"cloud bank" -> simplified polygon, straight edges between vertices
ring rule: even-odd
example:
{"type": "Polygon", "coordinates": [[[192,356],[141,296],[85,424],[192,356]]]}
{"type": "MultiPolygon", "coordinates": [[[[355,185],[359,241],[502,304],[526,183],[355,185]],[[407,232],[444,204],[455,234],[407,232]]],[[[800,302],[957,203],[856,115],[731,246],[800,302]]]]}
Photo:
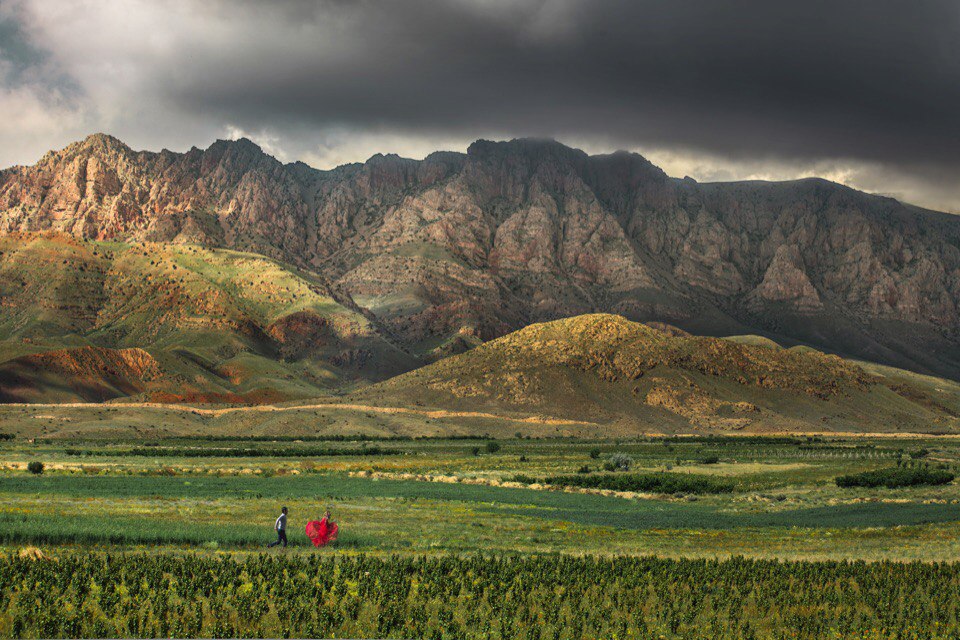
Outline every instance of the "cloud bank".
{"type": "Polygon", "coordinates": [[[89,0],[70,4],[41,0],[7,0],[0,9],[0,164],[33,162],[45,151],[97,130],[107,131],[138,147],[183,149],[221,137],[247,135],[279,157],[326,167],[388,151],[419,157],[437,148],[462,149],[477,137],[549,136],[594,151],[637,149],[672,173],[701,179],[792,178],[813,173],[943,210],[960,211],[960,4],[952,1],[799,2],[606,0],[437,0],[203,1],[89,0]]]}

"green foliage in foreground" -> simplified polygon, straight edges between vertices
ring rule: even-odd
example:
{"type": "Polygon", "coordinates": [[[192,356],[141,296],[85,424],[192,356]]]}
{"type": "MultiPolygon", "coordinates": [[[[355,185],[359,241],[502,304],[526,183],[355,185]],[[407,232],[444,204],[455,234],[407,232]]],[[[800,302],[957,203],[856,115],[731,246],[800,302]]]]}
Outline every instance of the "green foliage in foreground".
{"type": "Polygon", "coordinates": [[[523,476],[516,476],[516,481],[531,483],[536,482],[553,485],[613,490],[618,491],[675,494],[681,493],[698,494],[714,494],[731,492],[736,488],[733,482],[704,475],[679,473],[630,474],[623,473],[588,475],[583,474],[554,476],[537,480],[523,476]]]}
{"type": "Polygon", "coordinates": [[[187,555],[145,555],[67,554],[56,560],[0,556],[0,637],[254,637],[580,638],[584,637],[695,638],[955,637],[960,631],[960,564],[807,562],[791,563],[736,558],[722,561],[636,558],[473,556],[411,557],[249,556],[243,559],[187,555]]]}
{"type": "Polygon", "coordinates": [[[248,448],[183,448],[161,447],[139,447],[123,450],[112,450],[108,449],[92,450],[65,449],[64,454],[72,456],[101,456],[124,457],[128,456],[145,457],[207,458],[218,457],[241,458],[252,457],[264,457],[279,458],[298,457],[355,456],[404,455],[403,450],[382,448],[378,446],[345,448],[317,447],[265,448],[260,449],[248,448]]]}
{"type": "Polygon", "coordinates": [[[883,487],[892,488],[914,486],[931,486],[947,484],[955,479],[954,474],[943,470],[933,470],[922,468],[893,467],[889,468],[837,477],[835,481],[837,486],[842,488],[857,487],[883,487]]]}

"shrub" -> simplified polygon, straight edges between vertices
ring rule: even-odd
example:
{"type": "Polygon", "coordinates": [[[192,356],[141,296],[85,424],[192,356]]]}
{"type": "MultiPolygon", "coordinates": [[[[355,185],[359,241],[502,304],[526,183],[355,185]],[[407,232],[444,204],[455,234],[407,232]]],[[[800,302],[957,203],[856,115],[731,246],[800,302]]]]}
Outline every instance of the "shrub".
{"type": "Polygon", "coordinates": [[[613,453],[608,460],[607,464],[611,466],[612,470],[621,471],[629,471],[633,463],[633,458],[627,454],[621,453],[613,453]]]}
{"type": "Polygon", "coordinates": [[[718,455],[708,455],[698,460],[698,463],[707,465],[719,463],[720,459],[718,455]]]}
{"type": "Polygon", "coordinates": [[[492,441],[486,442],[485,448],[487,452],[492,454],[497,452],[501,449],[501,445],[499,443],[492,441]]]}
{"type": "Polygon", "coordinates": [[[925,468],[890,467],[889,468],[837,477],[835,481],[836,485],[843,488],[860,487],[881,487],[892,488],[914,486],[931,486],[947,484],[955,479],[954,473],[942,470],[932,470],[925,468]]]}
{"type": "Polygon", "coordinates": [[[590,450],[589,455],[591,459],[599,459],[600,455],[601,455],[601,451],[599,447],[595,447],[590,450]]]}
{"type": "Polygon", "coordinates": [[[479,456],[480,454],[480,448],[475,446],[471,448],[471,452],[473,456],[479,456]]]}
{"type": "Polygon", "coordinates": [[[582,474],[588,474],[591,472],[591,468],[587,465],[583,465],[578,469],[577,473],[582,474]]]}
{"type": "Polygon", "coordinates": [[[736,486],[729,481],[715,478],[711,476],[681,473],[655,473],[649,474],[583,475],[549,476],[541,481],[545,484],[626,491],[668,493],[696,493],[703,494],[732,492],[736,486]]]}
{"type": "Polygon", "coordinates": [[[37,475],[42,474],[45,468],[44,464],[39,461],[30,461],[27,466],[27,470],[32,474],[37,475]]]}
{"type": "Polygon", "coordinates": [[[525,455],[521,455],[519,459],[519,462],[527,462],[528,460],[528,459],[525,455]]]}

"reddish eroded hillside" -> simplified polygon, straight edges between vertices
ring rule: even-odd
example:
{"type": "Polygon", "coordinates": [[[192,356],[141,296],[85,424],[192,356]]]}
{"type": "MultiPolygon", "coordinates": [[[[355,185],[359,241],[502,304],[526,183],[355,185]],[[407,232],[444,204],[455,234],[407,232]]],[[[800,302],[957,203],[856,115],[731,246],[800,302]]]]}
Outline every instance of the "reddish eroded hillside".
{"type": "Polygon", "coordinates": [[[0,402],[29,402],[42,401],[45,396],[50,394],[75,400],[97,402],[140,393],[162,378],[163,372],[154,358],[141,348],[113,349],[94,347],[82,347],[71,349],[64,349],[23,356],[0,364],[0,402]]]}
{"type": "MultiPolygon", "coordinates": [[[[86,345],[115,349],[135,346],[151,352],[180,386],[160,389],[177,395],[224,399],[228,402],[262,402],[262,397],[281,399],[313,397],[348,381],[381,380],[414,367],[418,360],[396,346],[391,338],[346,297],[343,304],[321,276],[257,254],[166,243],[128,243],[85,241],[57,232],[0,234],[0,362],[45,349],[86,345]],[[262,388],[267,395],[247,395],[262,388]]],[[[57,371],[44,378],[34,371],[30,380],[43,379],[54,397],[73,402],[73,394],[56,380],[57,371]]],[[[86,395],[117,397],[116,389],[86,395]]]]}

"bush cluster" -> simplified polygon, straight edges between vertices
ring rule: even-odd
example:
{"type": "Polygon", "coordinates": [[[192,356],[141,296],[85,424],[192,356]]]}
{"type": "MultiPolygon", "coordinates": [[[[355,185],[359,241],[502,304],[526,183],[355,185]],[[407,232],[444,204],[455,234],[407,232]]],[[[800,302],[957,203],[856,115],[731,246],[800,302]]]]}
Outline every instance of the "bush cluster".
{"type": "Polygon", "coordinates": [[[671,473],[631,474],[626,473],[586,475],[582,470],[576,475],[560,475],[536,479],[523,475],[513,476],[513,481],[529,484],[544,484],[557,486],[591,488],[630,492],[642,492],[676,494],[712,494],[732,492],[736,487],[732,482],[700,474],[671,473]]]}
{"type": "Polygon", "coordinates": [[[893,488],[913,486],[931,486],[947,484],[955,479],[954,474],[945,470],[920,468],[892,467],[878,470],[841,476],[835,479],[836,485],[843,488],[860,487],[882,487],[893,488]]]}
{"type": "Polygon", "coordinates": [[[608,471],[629,471],[633,463],[633,459],[630,455],[618,452],[611,455],[603,467],[608,471]]]}

